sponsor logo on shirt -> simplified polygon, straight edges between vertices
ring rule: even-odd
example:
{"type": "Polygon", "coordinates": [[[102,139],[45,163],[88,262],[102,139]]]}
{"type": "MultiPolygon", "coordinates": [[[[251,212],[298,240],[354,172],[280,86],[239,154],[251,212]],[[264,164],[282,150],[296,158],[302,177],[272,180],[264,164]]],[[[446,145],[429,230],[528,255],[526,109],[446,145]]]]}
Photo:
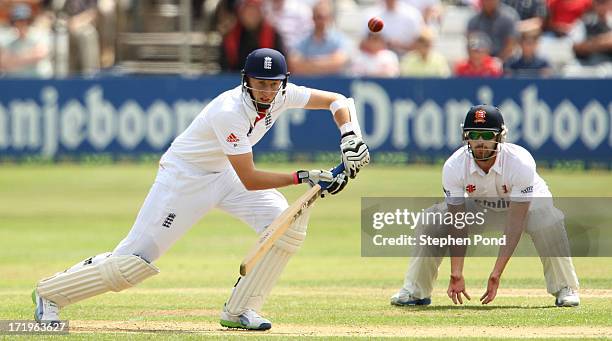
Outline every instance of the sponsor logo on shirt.
{"type": "Polygon", "coordinates": [[[501,198],[497,200],[477,199],[474,201],[484,207],[495,209],[506,209],[510,207],[510,200],[502,198],[501,198]]]}
{"type": "Polygon", "coordinates": [[[533,186],[529,186],[524,189],[520,191],[522,192],[520,193],[525,194],[532,193],[533,191],[533,186]]]}
{"type": "Polygon", "coordinates": [[[233,133],[231,133],[227,136],[226,141],[229,143],[236,143],[240,141],[240,139],[233,133]]]}
{"type": "Polygon", "coordinates": [[[504,193],[508,193],[508,190],[506,185],[503,185],[502,188],[504,193]]]}
{"type": "Polygon", "coordinates": [[[486,123],[486,111],[481,109],[475,112],[475,116],[474,123],[486,123]]]}
{"type": "Polygon", "coordinates": [[[466,191],[469,193],[473,193],[476,189],[476,186],[472,184],[468,184],[466,187],[466,191]]]}

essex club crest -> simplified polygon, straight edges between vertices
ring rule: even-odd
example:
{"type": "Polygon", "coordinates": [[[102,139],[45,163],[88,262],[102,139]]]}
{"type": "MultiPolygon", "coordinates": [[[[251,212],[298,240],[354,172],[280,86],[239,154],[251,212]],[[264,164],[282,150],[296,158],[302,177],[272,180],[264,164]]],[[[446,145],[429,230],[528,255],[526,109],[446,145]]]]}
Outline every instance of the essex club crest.
{"type": "Polygon", "coordinates": [[[474,123],[486,123],[486,111],[481,109],[479,111],[478,109],[475,113],[474,123]]]}

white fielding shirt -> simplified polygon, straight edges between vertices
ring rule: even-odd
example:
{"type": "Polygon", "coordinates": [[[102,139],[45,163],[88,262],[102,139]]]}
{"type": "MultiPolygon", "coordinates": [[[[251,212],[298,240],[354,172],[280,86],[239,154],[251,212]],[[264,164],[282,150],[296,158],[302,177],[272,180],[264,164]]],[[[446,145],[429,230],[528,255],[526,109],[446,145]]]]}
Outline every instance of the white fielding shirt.
{"type": "MultiPolygon", "coordinates": [[[[464,203],[466,197],[480,198],[485,197],[494,197],[507,202],[511,201],[520,202],[532,201],[532,197],[544,197],[548,198],[552,196],[545,182],[537,173],[535,161],[530,153],[522,147],[511,143],[502,143],[494,164],[487,174],[477,165],[466,145],[459,149],[445,162],[443,169],[443,187],[447,204],[456,205],[464,203]]],[[[486,206],[498,211],[506,211],[507,207],[502,204],[497,207],[486,206]]],[[[546,204],[547,200],[539,200],[537,206],[542,203],[546,204]]]]}
{"type": "Polygon", "coordinates": [[[264,117],[259,119],[250,99],[245,100],[242,94],[242,87],[238,86],[221,94],[204,107],[187,129],[172,142],[168,152],[205,171],[219,172],[231,166],[226,155],[236,155],[252,152],[252,147],[265,135],[284,110],[294,108],[303,108],[309,101],[311,92],[310,88],[287,83],[285,98],[279,92],[271,109],[264,117]]]}

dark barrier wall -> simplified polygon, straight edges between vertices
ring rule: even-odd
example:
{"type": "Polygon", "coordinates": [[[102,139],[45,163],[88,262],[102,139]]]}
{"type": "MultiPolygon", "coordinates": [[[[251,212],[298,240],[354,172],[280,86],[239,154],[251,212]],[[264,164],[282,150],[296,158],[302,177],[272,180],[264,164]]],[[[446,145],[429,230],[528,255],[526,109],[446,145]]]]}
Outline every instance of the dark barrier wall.
{"type": "MultiPolygon", "coordinates": [[[[493,103],[501,108],[509,131],[508,140],[522,145],[531,151],[539,162],[570,164],[580,167],[609,167],[612,163],[612,80],[508,80],[451,79],[447,80],[314,78],[292,78],[294,83],[342,93],[355,99],[365,138],[371,148],[375,161],[401,162],[442,160],[461,144],[460,124],[469,106],[478,103],[493,103]]],[[[239,84],[239,76],[220,76],[194,79],[174,78],[113,78],[40,81],[36,80],[0,80],[0,158],[6,160],[39,158],[61,160],[101,154],[114,159],[162,152],[214,96],[239,84]]],[[[287,159],[310,157],[338,149],[338,133],[328,111],[308,112],[297,110],[287,113],[255,148],[256,155],[274,155],[287,159]]]]}

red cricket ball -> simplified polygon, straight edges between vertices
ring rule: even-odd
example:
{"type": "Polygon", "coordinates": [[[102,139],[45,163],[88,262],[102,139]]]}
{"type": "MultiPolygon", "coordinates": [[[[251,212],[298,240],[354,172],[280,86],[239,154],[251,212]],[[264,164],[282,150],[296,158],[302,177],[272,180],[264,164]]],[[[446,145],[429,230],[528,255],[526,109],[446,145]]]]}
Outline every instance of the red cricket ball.
{"type": "Polygon", "coordinates": [[[384,26],[384,21],[379,17],[372,17],[368,22],[368,27],[370,31],[374,32],[378,32],[382,30],[384,26]]]}

